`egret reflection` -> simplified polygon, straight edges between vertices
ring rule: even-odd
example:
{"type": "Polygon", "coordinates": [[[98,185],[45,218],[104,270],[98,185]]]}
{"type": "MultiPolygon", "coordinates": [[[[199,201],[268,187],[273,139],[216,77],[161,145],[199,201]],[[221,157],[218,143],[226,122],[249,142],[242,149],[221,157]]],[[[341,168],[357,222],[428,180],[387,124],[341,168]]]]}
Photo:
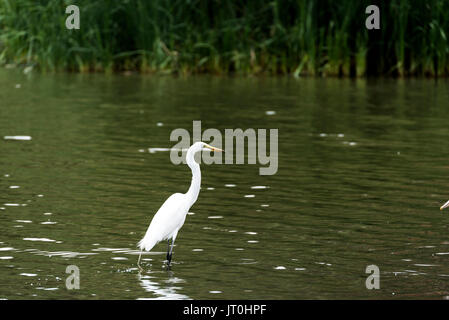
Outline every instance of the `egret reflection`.
{"type": "Polygon", "coordinates": [[[191,298],[186,295],[177,292],[183,288],[177,285],[177,284],[185,282],[183,279],[173,276],[173,271],[166,272],[169,276],[167,280],[160,280],[158,283],[156,280],[156,276],[151,275],[157,272],[152,272],[144,274],[138,273],[138,279],[142,288],[147,292],[151,293],[156,297],[150,298],[139,298],[138,300],[146,299],[155,300],[187,300],[191,298]]]}

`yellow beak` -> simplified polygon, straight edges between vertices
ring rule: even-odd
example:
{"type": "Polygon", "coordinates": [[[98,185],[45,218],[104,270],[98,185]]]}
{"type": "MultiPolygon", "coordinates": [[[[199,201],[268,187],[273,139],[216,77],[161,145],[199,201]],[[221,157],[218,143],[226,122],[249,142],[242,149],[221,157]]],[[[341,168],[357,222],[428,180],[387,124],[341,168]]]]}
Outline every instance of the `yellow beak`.
{"type": "Polygon", "coordinates": [[[213,151],[218,152],[224,152],[224,150],[211,146],[206,144],[205,147],[213,151]]]}
{"type": "Polygon", "coordinates": [[[445,204],[440,207],[440,210],[442,210],[448,207],[449,207],[449,202],[448,200],[445,204]]]}

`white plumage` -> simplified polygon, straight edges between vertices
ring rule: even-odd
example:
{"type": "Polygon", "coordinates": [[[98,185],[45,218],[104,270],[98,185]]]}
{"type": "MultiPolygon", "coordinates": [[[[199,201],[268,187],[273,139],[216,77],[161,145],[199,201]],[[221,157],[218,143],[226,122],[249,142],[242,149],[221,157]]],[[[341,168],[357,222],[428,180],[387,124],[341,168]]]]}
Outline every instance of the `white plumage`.
{"type": "Polygon", "coordinates": [[[186,194],[176,193],[168,198],[154,216],[150,224],[144,237],[139,241],[138,246],[141,250],[149,251],[160,241],[171,239],[175,239],[178,232],[184,223],[186,214],[190,208],[186,206],[186,202],[185,200],[186,194]]]}
{"type": "Polygon", "coordinates": [[[168,264],[170,264],[174,242],[180,229],[183,225],[187,214],[192,205],[196,202],[199,194],[201,182],[201,173],[199,164],[194,159],[195,153],[203,150],[224,151],[202,142],[196,142],[187,150],[186,161],[192,172],[192,179],[190,187],[186,194],[176,193],[170,196],[164,203],[154,216],[150,224],[144,237],[139,241],[138,246],[141,250],[138,261],[139,268],[142,250],[150,251],[159,241],[168,240],[169,244],[167,255],[168,264]],[[170,238],[172,241],[170,246],[170,238]]]}

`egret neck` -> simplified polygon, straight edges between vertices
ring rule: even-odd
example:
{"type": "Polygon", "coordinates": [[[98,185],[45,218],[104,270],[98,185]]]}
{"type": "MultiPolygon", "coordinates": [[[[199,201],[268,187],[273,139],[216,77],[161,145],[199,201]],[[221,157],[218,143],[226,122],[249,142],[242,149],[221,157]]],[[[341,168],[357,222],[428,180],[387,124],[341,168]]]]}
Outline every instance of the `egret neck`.
{"type": "Polygon", "coordinates": [[[196,201],[198,197],[200,189],[201,181],[201,173],[199,164],[195,161],[194,157],[197,150],[192,150],[192,148],[189,148],[189,149],[186,156],[186,161],[192,172],[192,179],[190,187],[187,193],[186,194],[189,200],[190,207],[191,206],[196,202],[196,201]]]}

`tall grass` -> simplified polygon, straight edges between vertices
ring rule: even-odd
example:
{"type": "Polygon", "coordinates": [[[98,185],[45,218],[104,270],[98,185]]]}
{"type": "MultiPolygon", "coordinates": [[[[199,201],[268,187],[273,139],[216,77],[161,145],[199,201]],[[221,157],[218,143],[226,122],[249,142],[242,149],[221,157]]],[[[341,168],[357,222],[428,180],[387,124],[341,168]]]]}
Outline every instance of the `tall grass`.
{"type": "Polygon", "coordinates": [[[0,63],[33,64],[46,73],[64,70],[82,72],[111,72],[129,70],[142,72],[244,74],[336,75],[341,76],[384,75],[401,76],[416,75],[449,76],[449,45],[447,38],[449,31],[449,0],[424,1],[420,0],[270,0],[124,0],[120,1],[108,0],[0,0],[0,63]],[[365,8],[371,4],[378,4],[381,9],[381,30],[369,31],[365,28],[365,8]],[[79,5],[81,15],[81,30],[67,30],[65,26],[65,7],[71,4],[79,5]]]}

